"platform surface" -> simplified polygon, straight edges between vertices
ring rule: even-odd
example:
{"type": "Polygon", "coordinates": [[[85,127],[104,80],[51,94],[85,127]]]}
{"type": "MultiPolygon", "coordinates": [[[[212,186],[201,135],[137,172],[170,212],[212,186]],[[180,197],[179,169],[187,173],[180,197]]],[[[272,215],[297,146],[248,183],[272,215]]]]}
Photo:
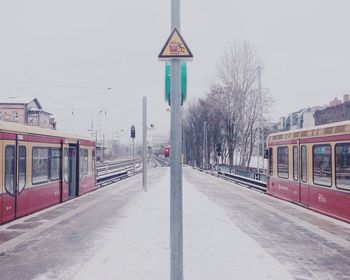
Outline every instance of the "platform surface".
{"type": "MultiPolygon", "coordinates": [[[[169,184],[170,168],[156,168],[149,171],[149,186],[147,194],[141,190],[141,174],[78,198],[0,227],[0,280],[15,279],[85,279],[148,279],[152,280],[169,279],[170,261],[169,236],[169,184]]],[[[292,204],[233,184],[184,166],[183,194],[184,216],[184,279],[214,280],[237,279],[350,279],[350,228],[348,224],[326,217],[292,204]]]]}

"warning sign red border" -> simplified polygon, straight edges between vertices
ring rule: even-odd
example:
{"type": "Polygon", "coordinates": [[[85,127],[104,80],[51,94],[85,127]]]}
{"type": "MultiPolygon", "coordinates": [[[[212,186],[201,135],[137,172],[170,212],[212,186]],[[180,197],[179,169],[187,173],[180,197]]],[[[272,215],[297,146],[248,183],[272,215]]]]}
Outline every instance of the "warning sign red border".
{"type": "Polygon", "coordinates": [[[158,57],[161,60],[182,59],[188,60],[192,60],[193,59],[193,55],[187,45],[180,33],[178,29],[175,27],[172,31],[169,37],[161,51],[158,57]]]}

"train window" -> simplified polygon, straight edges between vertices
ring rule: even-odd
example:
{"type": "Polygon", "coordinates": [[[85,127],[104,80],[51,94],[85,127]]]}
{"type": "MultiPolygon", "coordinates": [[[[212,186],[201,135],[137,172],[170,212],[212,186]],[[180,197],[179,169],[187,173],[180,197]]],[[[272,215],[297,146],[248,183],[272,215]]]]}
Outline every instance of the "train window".
{"type": "Polygon", "coordinates": [[[24,146],[19,146],[19,150],[18,165],[18,184],[19,192],[20,192],[24,189],[26,182],[26,147],[24,146]]]}
{"type": "Polygon", "coordinates": [[[272,177],[273,173],[273,148],[271,148],[273,147],[269,148],[269,155],[268,159],[269,167],[269,175],[271,175],[272,177]]]}
{"type": "Polygon", "coordinates": [[[88,174],[88,150],[86,149],[84,149],[83,160],[83,174],[86,175],[88,174]]]}
{"type": "Polygon", "coordinates": [[[68,148],[64,148],[64,157],[63,172],[64,180],[67,184],[68,182],[68,167],[69,169],[68,161],[69,163],[68,158],[68,148]]]}
{"type": "Polygon", "coordinates": [[[277,150],[277,169],[278,177],[289,179],[289,158],[288,147],[278,147],[277,150]]]}
{"type": "Polygon", "coordinates": [[[335,162],[336,182],[336,187],[342,189],[350,190],[350,143],[345,143],[343,144],[336,144],[335,149],[335,162]]]}
{"type": "Polygon", "coordinates": [[[34,147],[32,151],[33,155],[32,156],[32,182],[33,184],[37,184],[47,182],[49,178],[49,174],[48,163],[49,162],[48,157],[49,153],[48,148],[42,148],[34,147]]]}
{"type": "Polygon", "coordinates": [[[12,195],[14,195],[14,189],[15,181],[14,183],[15,177],[15,146],[13,145],[7,145],[5,149],[5,187],[6,191],[12,195]]]}
{"type": "Polygon", "coordinates": [[[305,145],[301,146],[301,180],[304,182],[308,181],[307,180],[307,149],[305,145]]]}
{"type": "Polygon", "coordinates": [[[298,172],[298,146],[293,146],[293,179],[296,181],[298,181],[298,175],[299,177],[298,172]]]}
{"type": "Polygon", "coordinates": [[[331,151],[331,147],[328,143],[323,145],[314,145],[313,148],[313,179],[314,183],[320,185],[330,187],[332,183],[332,164],[331,151]]]}
{"type": "Polygon", "coordinates": [[[51,149],[50,154],[50,176],[51,180],[60,180],[61,178],[61,174],[60,170],[61,164],[61,150],[59,149],[51,149]]]}

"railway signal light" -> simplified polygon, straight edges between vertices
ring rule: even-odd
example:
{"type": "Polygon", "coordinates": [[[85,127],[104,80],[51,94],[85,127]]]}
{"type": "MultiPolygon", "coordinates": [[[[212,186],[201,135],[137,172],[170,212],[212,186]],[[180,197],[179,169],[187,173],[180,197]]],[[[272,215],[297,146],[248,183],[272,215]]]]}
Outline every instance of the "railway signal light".
{"type": "Polygon", "coordinates": [[[217,143],[216,146],[216,150],[217,156],[221,156],[221,151],[222,153],[221,147],[221,143],[217,143]]]}
{"type": "Polygon", "coordinates": [[[133,138],[134,139],[136,135],[135,128],[135,127],[133,124],[131,127],[131,138],[133,138]]]}

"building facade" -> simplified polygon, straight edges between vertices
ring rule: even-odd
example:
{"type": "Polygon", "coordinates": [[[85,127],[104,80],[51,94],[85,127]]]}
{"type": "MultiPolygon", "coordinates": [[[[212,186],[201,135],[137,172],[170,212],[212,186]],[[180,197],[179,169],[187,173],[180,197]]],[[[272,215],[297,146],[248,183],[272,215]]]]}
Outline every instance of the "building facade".
{"type": "Polygon", "coordinates": [[[0,120],[3,121],[13,122],[33,126],[37,126],[45,128],[54,129],[56,128],[56,123],[51,113],[44,111],[42,107],[37,98],[8,98],[0,100],[0,120]]]}
{"type": "Polygon", "coordinates": [[[330,102],[330,103],[328,107],[323,109],[316,112],[315,113],[315,124],[318,125],[328,124],[330,123],[339,122],[347,120],[350,120],[350,105],[349,94],[348,96],[347,94],[343,96],[343,101],[337,99],[337,98],[330,102]]]}

